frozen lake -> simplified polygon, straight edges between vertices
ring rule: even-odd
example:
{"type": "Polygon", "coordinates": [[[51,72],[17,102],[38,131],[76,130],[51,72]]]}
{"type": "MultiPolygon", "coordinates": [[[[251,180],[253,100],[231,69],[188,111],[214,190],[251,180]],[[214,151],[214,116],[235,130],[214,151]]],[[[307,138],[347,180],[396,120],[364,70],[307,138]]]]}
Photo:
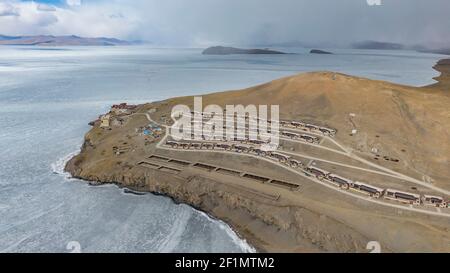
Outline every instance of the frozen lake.
{"type": "Polygon", "coordinates": [[[326,70],[417,86],[430,84],[438,73],[431,68],[443,56],[406,51],[378,51],[332,50],[336,55],[312,55],[305,49],[280,49],[285,51],[299,53],[290,55],[269,55],[203,56],[200,49],[154,49],[146,47],[98,47],[65,48],[0,47],[0,252],[67,252],[66,245],[72,241],[78,241],[85,252],[242,252],[254,250],[235,235],[229,227],[185,205],[176,205],[168,198],[153,195],[137,196],[126,194],[115,186],[90,187],[85,183],[68,179],[62,171],[65,160],[81,146],[84,134],[91,128],[86,124],[108,110],[111,104],[122,102],[139,103],[165,99],[171,97],[243,88],[300,72],[326,70]]]}

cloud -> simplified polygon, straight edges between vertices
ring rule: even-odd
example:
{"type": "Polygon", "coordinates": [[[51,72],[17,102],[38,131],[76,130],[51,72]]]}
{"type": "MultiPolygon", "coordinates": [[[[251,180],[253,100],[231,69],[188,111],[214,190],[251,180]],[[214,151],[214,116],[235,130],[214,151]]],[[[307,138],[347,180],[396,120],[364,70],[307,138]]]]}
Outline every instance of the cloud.
{"type": "Polygon", "coordinates": [[[76,35],[88,37],[109,37],[128,38],[130,33],[136,32],[133,16],[128,16],[122,15],[122,10],[128,10],[121,5],[112,4],[114,0],[102,2],[103,1],[86,4],[81,4],[81,1],[73,0],[67,2],[67,6],[56,6],[32,1],[0,0],[0,30],[0,34],[11,35],[76,35]]]}
{"type": "MultiPolygon", "coordinates": [[[[346,45],[355,41],[372,40],[388,41],[409,44],[450,45],[450,17],[447,13],[450,8],[450,0],[384,0],[382,6],[369,6],[366,0],[259,0],[172,0],[168,1],[152,0],[134,0],[132,6],[136,15],[140,18],[140,28],[136,33],[147,39],[161,43],[200,46],[215,44],[246,45],[268,44],[291,41],[300,41],[311,44],[346,45]]],[[[115,3],[126,4],[129,0],[116,0],[115,3]]]]}
{"type": "Polygon", "coordinates": [[[5,15],[0,17],[0,33],[8,35],[37,34],[46,34],[48,33],[47,29],[59,22],[58,17],[53,12],[51,7],[46,5],[38,4],[34,2],[29,2],[7,1],[9,0],[0,2],[0,13],[5,15]],[[6,16],[8,14],[12,15],[6,16]]]}
{"type": "Polygon", "coordinates": [[[357,41],[374,40],[414,44],[423,44],[437,46],[450,45],[450,17],[447,13],[450,8],[450,0],[383,0],[381,6],[369,6],[366,0],[231,0],[132,0],[95,0],[90,1],[66,0],[66,5],[52,6],[55,10],[44,8],[32,1],[21,2],[17,0],[0,0],[0,33],[11,34],[40,34],[94,36],[107,36],[128,39],[137,39],[148,40],[161,45],[203,46],[216,44],[239,45],[253,45],[295,41],[299,41],[310,44],[343,45],[357,41]]]}
{"type": "Polygon", "coordinates": [[[138,18],[138,29],[134,29],[129,35],[139,36],[143,39],[165,44],[203,46],[216,44],[239,45],[250,45],[267,44],[292,41],[300,41],[311,44],[344,45],[357,41],[376,40],[409,44],[450,45],[450,17],[447,13],[450,8],[450,0],[384,0],[381,6],[370,6],[366,0],[262,0],[169,0],[165,1],[155,0],[112,0],[113,3],[130,9],[122,14],[127,16],[131,14],[138,18]]]}
{"type": "Polygon", "coordinates": [[[45,4],[39,4],[37,5],[37,9],[38,11],[51,12],[56,11],[56,8],[53,6],[45,4]]]}
{"type": "Polygon", "coordinates": [[[82,4],[81,1],[82,0],[66,0],[67,5],[72,6],[80,6],[82,4]]]}
{"type": "Polygon", "coordinates": [[[19,11],[12,5],[8,3],[4,3],[0,2],[0,15],[1,17],[14,16],[19,16],[19,11]]]}

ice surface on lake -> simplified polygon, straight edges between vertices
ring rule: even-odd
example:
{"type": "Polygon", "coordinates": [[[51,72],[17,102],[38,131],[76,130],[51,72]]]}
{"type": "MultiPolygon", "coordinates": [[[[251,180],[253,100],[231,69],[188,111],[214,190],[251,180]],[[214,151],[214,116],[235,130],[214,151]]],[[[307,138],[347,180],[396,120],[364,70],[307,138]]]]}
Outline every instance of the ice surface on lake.
{"type": "Polygon", "coordinates": [[[200,49],[154,49],[143,47],[120,47],[102,48],[94,47],[43,49],[32,47],[0,47],[0,252],[68,252],[66,246],[71,241],[78,241],[85,252],[231,252],[254,251],[251,247],[237,237],[229,227],[185,205],[176,205],[168,198],[151,195],[137,196],[126,194],[115,186],[91,187],[84,183],[68,179],[62,170],[69,155],[79,150],[84,135],[90,128],[87,123],[106,111],[111,104],[121,102],[148,102],[175,96],[197,94],[248,87],[281,77],[307,71],[328,70],[418,86],[429,84],[438,73],[431,68],[443,56],[404,51],[365,51],[333,50],[336,55],[312,55],[305,49],[283,49],[287,51],[300,53],[295,55],[202,56],[200,49]]]}

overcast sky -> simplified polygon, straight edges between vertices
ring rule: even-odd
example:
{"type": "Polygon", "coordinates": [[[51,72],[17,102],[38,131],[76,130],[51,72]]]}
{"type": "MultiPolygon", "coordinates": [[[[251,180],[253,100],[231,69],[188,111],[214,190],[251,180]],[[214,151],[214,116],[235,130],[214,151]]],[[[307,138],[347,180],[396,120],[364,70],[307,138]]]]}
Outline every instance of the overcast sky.
{"type": "Polygon", "coordinates": [[[33,35],[40,34],[94,36],[104,36],[131,39],[147,40],[159,45],[192,46],[203,46],[219,44],[242,45],[268,44],[295,41],[310,43],[327,43],[344,45],[355,41],[370,40],[430,45],[436,47],[450,47],[450,0],[40,0],[33,1],[17,0],[0,0],[0,34],[13,35],[33,35]],[[368,5],[368,1],[373,2],[382,1],[382,6],[368,5]]]}

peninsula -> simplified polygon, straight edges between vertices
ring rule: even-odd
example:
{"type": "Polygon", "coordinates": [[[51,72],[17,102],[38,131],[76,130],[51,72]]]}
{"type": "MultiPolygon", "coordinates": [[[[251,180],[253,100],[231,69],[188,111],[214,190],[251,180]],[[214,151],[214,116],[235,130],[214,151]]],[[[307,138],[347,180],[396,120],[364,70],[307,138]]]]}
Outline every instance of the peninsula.
{"type": "MultiPolygon", "coordinates": [[[[277,151],[261,150],[261,141],[231,139],[222,141],[178,141],[166,134],[172,124],[171,113],[174,106],[182,104],[193,108],[194,97],[183,97],[139,105],[119,104],[91,123],[92,129],[87,133],[80,153],[67,163],[66,170],[74,177],[89,181],[93,185],[112,183],[135,191],[162,194],[192,206],[228,223],[236,232],[261,252],[368,252],[367,243],[375,241],[380,244],[382,252],[450,252],[450,167],[450,124],[449,61],[442,61],[435,68],[442,73],[437,84],[420,88],[401,85],[330,72],[307,73],[284,78],[248,89],[203,95],[203,105],[280,105],[280,145],[277,151]]],[[[211,119],[211,114],[201,112],[203,119],[211,119]]]]}

